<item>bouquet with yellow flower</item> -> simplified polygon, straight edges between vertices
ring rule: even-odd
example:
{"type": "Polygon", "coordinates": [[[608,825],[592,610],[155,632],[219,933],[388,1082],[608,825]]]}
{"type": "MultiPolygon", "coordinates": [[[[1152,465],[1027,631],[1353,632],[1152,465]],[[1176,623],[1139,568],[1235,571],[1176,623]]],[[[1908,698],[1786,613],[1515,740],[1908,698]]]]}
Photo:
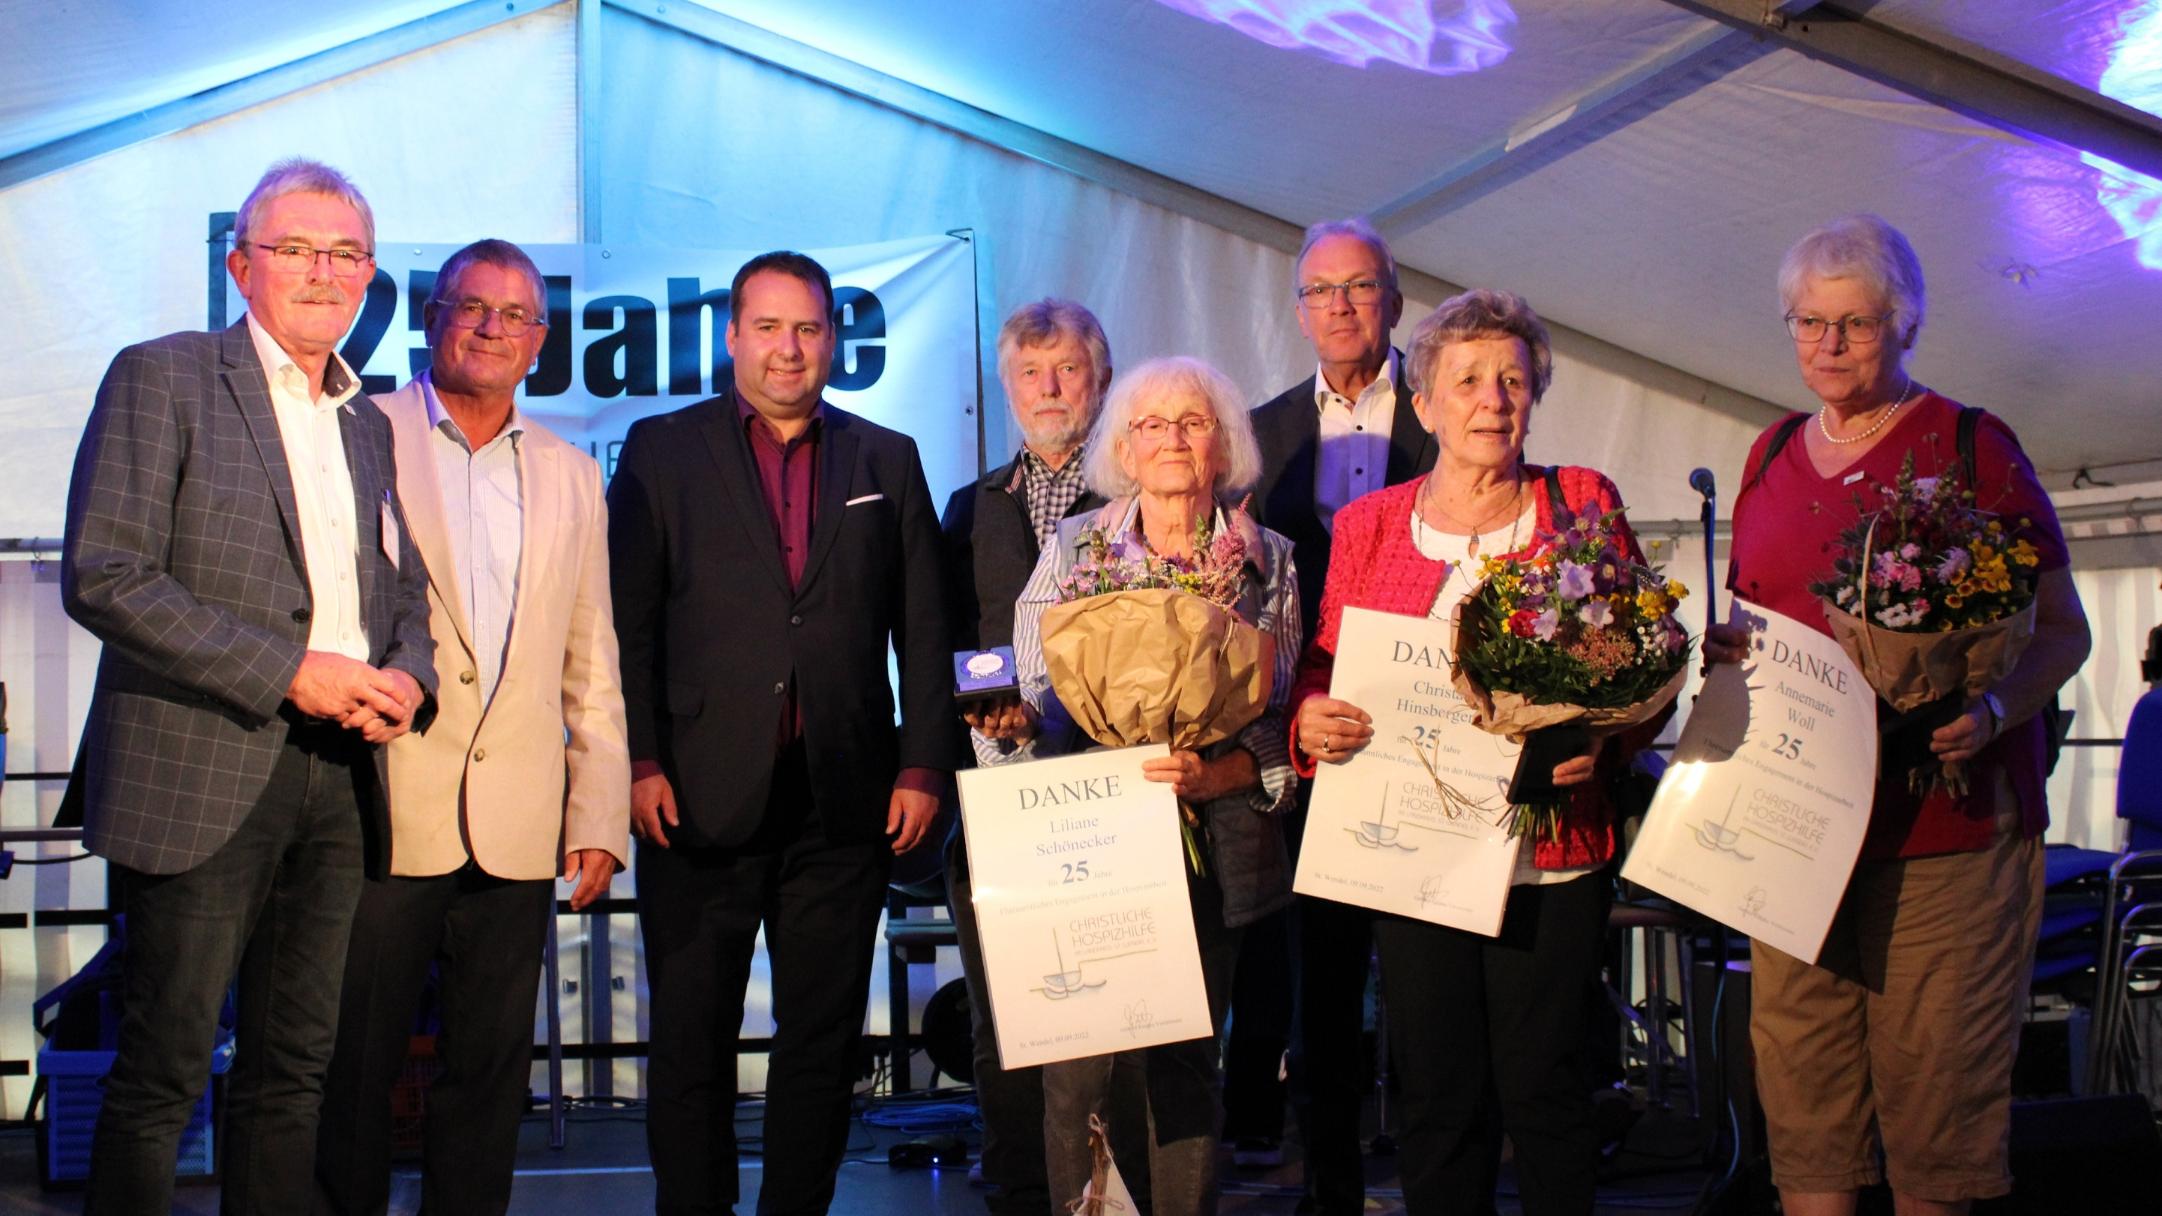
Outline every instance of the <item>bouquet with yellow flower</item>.
{"type": "Polygon", "coordinates": [[[1689,636],[1674,616],[1688,588],[1625,555],[1615,513],[1557,518],[1552,544],[1528,556],[1482,559],[1482,584],[1459,606],[1453,679],[1484,729],[1526,743],[1511,793],[1513,833],[1558,838],[1561,794],[1546,780],[1556,762],[1581,752],[1592,736],[1614,733],[1648,720],[1674,700],[1684,679],[1691,647],[1689,636]]]}
{"type": "Polygon", "coordinates": [[[1956,471],[1929,478],[1916,477],[1911,452],[1893,485],[1879,487],[1874,504],[1857,494],[1858,521],[1839,538],[1832,573],[1809,587],[1824,603],[1832,632],[1882,699],[1899,714],[1882,723],[1884,771],[1904,774],[1917,793],[1942,780],[1957,794],[1967,789],[1962,764],[1931,765],[1928,736],[2011,670],[2032,635],[2039,553],[2022,532],[2034,526],[2026,517],[2008,521],[1978,506],[1956,471]]]}

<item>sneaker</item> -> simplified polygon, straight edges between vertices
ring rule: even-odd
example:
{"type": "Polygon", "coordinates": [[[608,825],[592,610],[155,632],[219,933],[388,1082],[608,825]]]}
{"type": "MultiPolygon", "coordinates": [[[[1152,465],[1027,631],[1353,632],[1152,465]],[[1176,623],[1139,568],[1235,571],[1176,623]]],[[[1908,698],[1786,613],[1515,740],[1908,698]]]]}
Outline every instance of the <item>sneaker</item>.
{"type": "Polygon", "coordinates": [[[1235,1140],[1232,1153],[1234,1165],[1239,1168],[1251,1169],[1270,1168],[1281,1165],[1285,1157],[1279,1141],[1273,1138],[1249,1137],[1235,1140]]]}

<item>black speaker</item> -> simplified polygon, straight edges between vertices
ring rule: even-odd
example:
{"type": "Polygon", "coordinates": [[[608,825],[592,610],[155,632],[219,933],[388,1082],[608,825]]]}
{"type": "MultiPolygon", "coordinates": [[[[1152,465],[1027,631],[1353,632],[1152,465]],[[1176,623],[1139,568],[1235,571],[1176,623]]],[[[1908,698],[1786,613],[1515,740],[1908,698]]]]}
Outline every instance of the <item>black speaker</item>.
{"type": "Polygon", "coordinates": [[[2009,1197],[1975,1203],[1973,1216],[2149,1216],[2162,1211],[2162,1135],[2158,1135],[2156,1118],[2141,1095],[2125,1094],[2014,1103],[2011,1119],[2011,1164],[2015,1188],[2009,1197]]]}
{"type": "Polygon", "coordinates": [[[922,1016],[921,1043],[936,1070],[962,1085],[973,1085],[973,1024],[964,980],[954,979],[937,989],[926,1004],[922,1016]]]}

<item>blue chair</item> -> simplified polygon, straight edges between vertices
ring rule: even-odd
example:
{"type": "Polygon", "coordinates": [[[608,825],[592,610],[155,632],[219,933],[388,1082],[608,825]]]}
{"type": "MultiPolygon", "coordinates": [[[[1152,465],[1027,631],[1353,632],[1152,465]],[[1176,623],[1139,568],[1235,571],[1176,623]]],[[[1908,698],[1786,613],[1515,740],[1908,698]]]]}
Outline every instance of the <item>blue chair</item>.
{"type": "Polygon", "coordinates": [[[2123,738],[2117,789],[2117,816],[2129,822],[2126,851],[2133,852],[2162,849],[2162,687],[2147,691],[2135,705],[2123,738]]]}

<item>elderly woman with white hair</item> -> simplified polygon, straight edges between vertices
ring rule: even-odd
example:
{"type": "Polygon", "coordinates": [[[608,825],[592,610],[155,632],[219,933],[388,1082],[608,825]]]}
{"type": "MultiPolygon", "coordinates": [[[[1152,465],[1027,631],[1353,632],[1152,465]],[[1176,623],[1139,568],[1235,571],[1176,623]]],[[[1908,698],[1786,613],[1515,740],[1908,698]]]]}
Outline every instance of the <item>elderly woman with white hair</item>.
{"type": "MultiPolygon", "coordinates": [[[[1863,852],[1821,953],[1813,964],[1754,943],[1751,1032],[1775,1182],[1789,1216],[1843,1216],[1856,1210],[1858,1188],[1888,1180],[1900,1213],[1965,1213],[1972,1200],[2007,1194],[2010,1085],[2041,909],[2047,732],[2040,712],[2083,663],[2091,641],[2053,509],[2012,431],[2001,420],[1922,387],[1905,365],[1926,316],[1922,268],[1906,238],[1878,216],[1852,214],[1810,231],[1785,255],[1777,285],[1801,378],[1822,405],[1778,422],[1755,441],[1735,503],[1728,583],[1735,596],[1831,632],[1809,583],[1829,571],[1835,540],[1911,457],[1920,476],[1960,470],[1979,507],[2028,523],[2041,570],[2033,637],[2013,671],[1929,737],[1936,756],[1969,764],[1970,792],[1912,795],[1902,774],[1878,775],[1863,852]]],[[[1704,642],[1709,661],[1739,661],[1747,634],[1718,625],[1704,642]]]]}
{"type": "MultiPolygon", "coordinates": [[[[1241,928],[1290,902],[1290,874],[1278,816],[1296,791],[1281,712],[1302,638],[1291,541],[1252,523],[1235,505],[1260,474],[1259,450],[1238,390],[1221,373],[1197,359],[1167,358],[1147,362],[1116,379],[1084,451],[1089,485],[1110,501],[1102,510],[1063,521],[1017,601],[1014,638],[1025,711],[994,738],[975,734],[978,757],[985,763],[1011,762],[1090,746],[1060,706],[1046,674],[1040,629],[1043,612],[1057,601],[1057,584],[1086,552],[1085,529],[1134,540],[1163,557],[1191,556],[1197,522],[1241,529],[1248,540],[1248,565],[1237,613],[1272,639],[1275,668],[1269,711],[1227,741],[1147,762],[1148,778],[1167,783],[1200,815],[1208,846],[1208,870],[1188,883],[1213,1026],[1222,1031],[1241,928]]],[[[1047,1176],[1055,1202],[1078,1198],[1090,1176],[1089,1115],[1103,1113],[1115,1059],[1138,1055],[1145,1075],[1153,1209],[1161,1216],[1215,1212],[1221,1073],[1216,1036],[1048,1065],[1044,1069],[1047,1176]]]]}

